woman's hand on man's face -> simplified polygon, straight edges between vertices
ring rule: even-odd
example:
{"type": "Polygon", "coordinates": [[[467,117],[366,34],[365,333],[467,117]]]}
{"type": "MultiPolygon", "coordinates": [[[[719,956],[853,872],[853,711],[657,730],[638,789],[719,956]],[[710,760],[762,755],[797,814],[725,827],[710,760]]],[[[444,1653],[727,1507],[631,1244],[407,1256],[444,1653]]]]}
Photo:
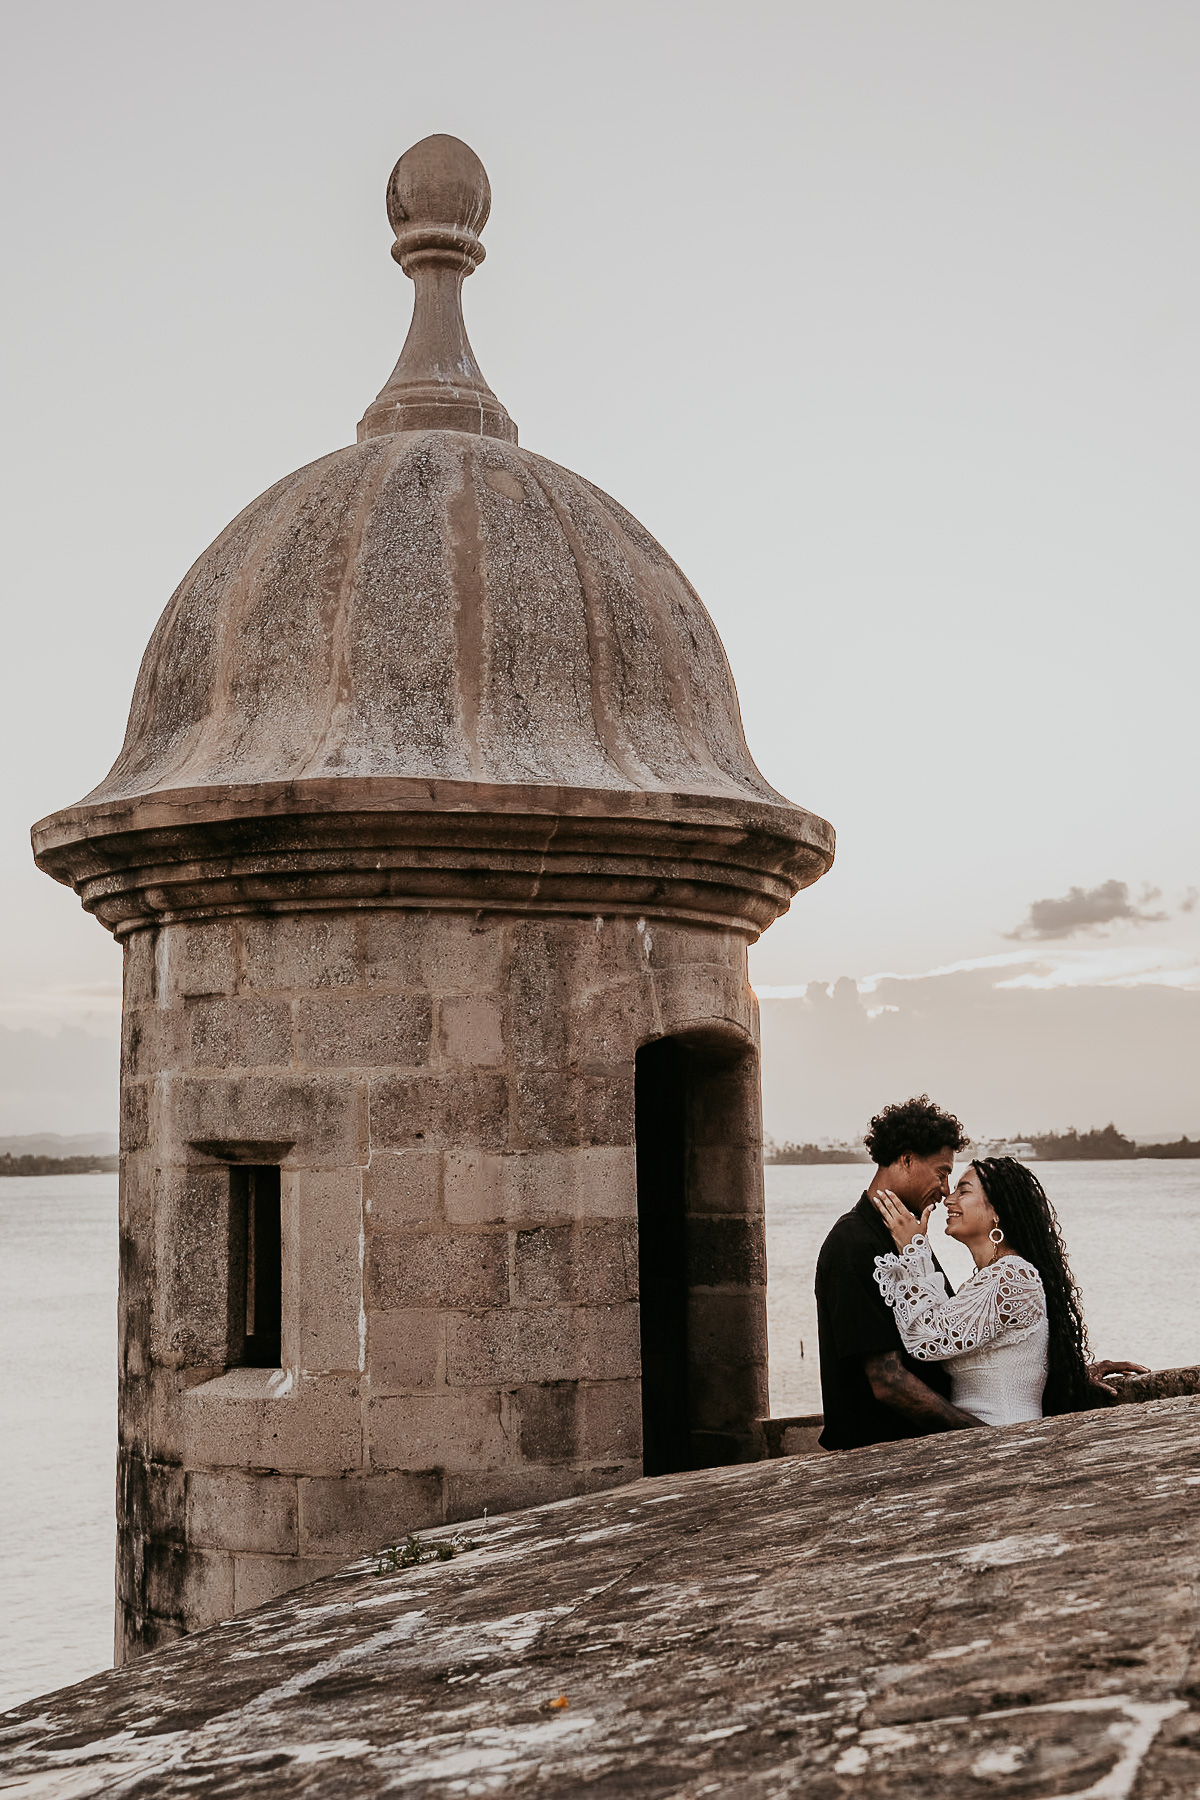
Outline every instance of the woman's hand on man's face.
{"type": "Polygon", "coordinates": [[[895,1193],[886,1189],[869,1197],[883,1219],[898,1249],[903,1249],[919,1233],[926,1233],[936,1201],[926,1206],[919,1221],[912,1214],[895,1193]]]}

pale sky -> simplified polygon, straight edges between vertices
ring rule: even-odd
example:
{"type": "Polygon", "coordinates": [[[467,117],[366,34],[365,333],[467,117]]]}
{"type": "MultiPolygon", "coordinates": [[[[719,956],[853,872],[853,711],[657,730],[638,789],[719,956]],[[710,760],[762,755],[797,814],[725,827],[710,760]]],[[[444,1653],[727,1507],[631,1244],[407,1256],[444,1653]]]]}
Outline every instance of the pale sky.
{"type": "MultiPolygon", "coordinates": [[[[976,963],[1001,982],[1200,992],[1196,756],[1200,255],[1200,9],[1188,0],[826,0],[820,4],[420,4],[366,0],[12,4],[3,9],[0,127],[7,141],[3,447],[7,776],[0,805],[0,1027],[111,1029],[120,957],[104,932],[30,863],[28,824],[92,788],[117,753],[138,661],[156,618],[189,564],[241,507],[281,474],[350,440],[404,339],[411,289],[391,260],[382,189],[397,154],[433,130],[464,136],[488,166],[494,197],[486,263],[466,287],[468,326],[485,375],[520,427],[522,443],[589,476],[637,514],[688,572],[721,630],[738,682],[750,745],[769,780],[837,826],[838,864],[752,952],[755,983],[767,994],[851,978],[869,1009],[872,980],[976,963]],[[1080,906],[1031,915],[1078,888],[1080,906]]],[[[1081,1080],[1123,1065],[1092,1020],[1069,1054],[1081,1080]]],[[[1200,1008],[1185,1002],[1159,1050],[1182,1068],[1200,1047],[1200,1008]]],[[[930,1059],[915,1047],[893,1079],[920,1087],[930,1059]]],[[[1039,1028],[1028,1014],[1028,1085],[1039,1092],[1039,1028]]],[[[1140,1090],[1132,1079],[1111,1100],[1131,1130],[1140,1090]]],[[[1200,1127],[1199,1103],[1160,1128],[1200,1127]]],[[[987,1031],[964,1012],[946,1031],[987,1031]]]]}

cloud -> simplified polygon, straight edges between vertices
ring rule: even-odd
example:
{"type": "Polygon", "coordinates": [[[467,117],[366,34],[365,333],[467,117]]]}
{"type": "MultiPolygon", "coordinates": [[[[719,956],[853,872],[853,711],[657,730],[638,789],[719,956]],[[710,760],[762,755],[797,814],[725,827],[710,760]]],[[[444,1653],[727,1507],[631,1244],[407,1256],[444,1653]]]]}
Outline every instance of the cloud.
{"type": "MultiPolygon", "coordinates": [[[[1101,944],[1084,949],[1020,950],[961,960],[912,973],[885,971],[860,977],[850,985],[863,997],[875,996],[884,985],[921,983],[959,974],[1014,971],[995,983],[997,992],[1010,987],[1112,987],[1161,986],[1200,991],[1200,960],[1193,949],[1101,944]]],[[[816,981],[803,985],[754,985],[759,1000],[804,1000],[815,1006],[833,997],[836,988],[825,982],[816,981]]]]}
{"type": "Polygon", "coordinates": [[[1194,886],[1190,886],[1186,891],[1180,905],[1180,912],[1186,914],[1193,912],[1200,901],[1200,890],[1194,886]]]}
{"type": "Polygon", "coordinates": [[[1090,931],[1099,931],[1115,923],[1149,924],[1163,922],[1170,916],[1164,911],[1151,911],[1146,908],[1161,897],[1160,889],[1143,888],[1140,906],[1133,901],[1127,883],[1111,879],[1091,889],[1072,886],[1066,895],[1033,901],[1025,920],[1013,931],[1004,935],[1013,940],[1059,940],[1090,931]]]}
{"type": "Polygon", "coordinates": [[[1027,968],[970,967],[906,978],[883,976],[838,986],[837,1000],[822,984],[819,996],[761,1000],[765,1124],[777,1141],[855,1138],[882,1103],[924,1090],[957,1113],[976,1136],[1003,1136],[1079,1124],[1081,1129],[1113,1121],[1133,1135],[1195,1136],[1200,1127],[1200,1105],[1193,1073],[1200,1058],[1200,971],[1194,959],[1138,975],[1114,947],[1076,958],[1028,955],[1027,968]]]}

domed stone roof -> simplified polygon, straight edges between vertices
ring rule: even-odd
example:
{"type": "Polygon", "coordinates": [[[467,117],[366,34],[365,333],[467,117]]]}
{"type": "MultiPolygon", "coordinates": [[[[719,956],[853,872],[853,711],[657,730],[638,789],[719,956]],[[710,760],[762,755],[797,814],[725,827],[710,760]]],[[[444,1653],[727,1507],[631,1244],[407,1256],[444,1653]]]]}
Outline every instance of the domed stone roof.
{"type": "MultiPolygon", "coordinates": [[[[196,562],[167,607],[142,661],[124,746],[112,772],[83,802],[34,828],[38,860],[119,931],[182,914],[239,908],[253,899],[234,869],[196,871],[199,858],[310,856],[331,833],[344,860],[366,814],[377,821],[359,848],[379,850],[379,814],[388,814],[394,851],[417,814],[427,837],[433,815],[461,815],[657,821],[674,827],[674,861],[688,854],[678,829],[703,823],[748,837],[741,852],[772,891],[769,905],[734,910],[741,925],[758,929],[832,861],[831,828],[778,795],[757,771],[745,744],[733,678],[711,619],[678,567],[635,519],[584,479],[516,445],[516,428],[479,373],[461,318],[461,283],[484,256],[478,237],[491,203],[486,174],[466,145],[442,136],[419,144],[398,162],[387,191],[395,255],[417,286],[413,322],[398,367],[360,425],[360,441],[286,477],[249,506],[196,562]]],[[[474,834],[479,857],[514,848],[508,829],[474,834]]],[[[604,893],[579,890],[587,905],[604,903],[604,893]]],[[[606,845],[627,860],[633,846],[606,845]]]]}
{"type": "Polygon", "coordinates": [[[729,665],[707,613],[674,563],[631,515],[576,475],[510,443],[458,431],[426,430],[368,439],[286,477],[246,510],[199,559],[170,603],[144,657],[122,754],[90,802],[189,788],[363,776],[679,792],[779,801],[749,759],[729,665]]]}

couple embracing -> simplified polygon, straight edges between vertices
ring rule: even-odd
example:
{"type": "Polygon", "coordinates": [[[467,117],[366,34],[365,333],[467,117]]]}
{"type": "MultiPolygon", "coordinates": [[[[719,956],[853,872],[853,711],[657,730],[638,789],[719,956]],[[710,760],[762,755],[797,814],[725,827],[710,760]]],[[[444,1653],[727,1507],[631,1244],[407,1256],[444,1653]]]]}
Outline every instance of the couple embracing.
{"type": "Polygon", "coordinates": [[[950,1191],[954,1159],[969,1143],[958,1119],[922,1097],[886,1108],[873,1118],[864,1142],[878,1166],[859,1203],[833,1226],[817,1259],[816,1290],[824,1415],[823,1448],[841,1450],[948,1430],[1005,1425],[1112,1403],[1117,1396],[1104,1377],[1143,1369],[1129,1362],[1089,1363],[1085,1322],[1055,1213],[1034,1171],[1011,1157],[975,1159],[950,1191]],[[956,1294],[950,1287],[925,1235],[937,1203],[946,1204],[946,1234],[971,1250],[976,1271],[956,1294]]]}

